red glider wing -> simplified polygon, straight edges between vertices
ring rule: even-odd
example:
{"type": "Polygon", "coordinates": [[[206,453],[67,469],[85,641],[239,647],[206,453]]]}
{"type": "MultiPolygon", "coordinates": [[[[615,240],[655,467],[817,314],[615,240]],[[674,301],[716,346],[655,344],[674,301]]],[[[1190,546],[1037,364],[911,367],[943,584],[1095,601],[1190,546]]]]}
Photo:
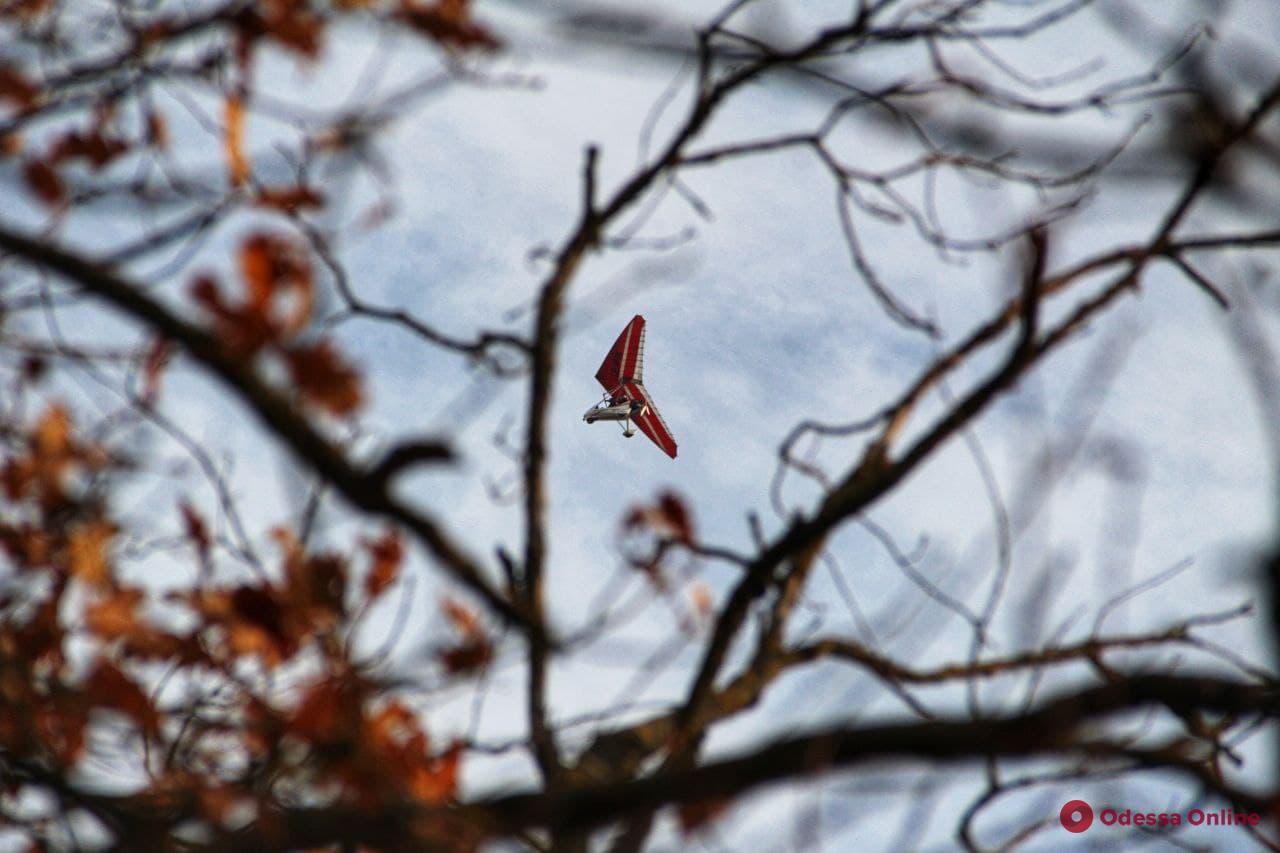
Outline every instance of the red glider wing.
{"type": "Polygon", "coordinates": [[[632,422],[664,452],[673,459],[677,456],[677,445],[669,429],[662,418],[644,386],[638,382],[627,382],[621,386],[621,393],[629,399],[638,400],[646,404],[647,409],[643,414],[632,418],[632,422]]]}
{"type": "Polygon", "coordinates": [[[643,352],[645,333],[645,319],[640,315],[636,315],[622,331],[602,363],[596,374],[596,378],[609,394],[613,394],[626,382],[641,382],[643,377],[643,352]]]}

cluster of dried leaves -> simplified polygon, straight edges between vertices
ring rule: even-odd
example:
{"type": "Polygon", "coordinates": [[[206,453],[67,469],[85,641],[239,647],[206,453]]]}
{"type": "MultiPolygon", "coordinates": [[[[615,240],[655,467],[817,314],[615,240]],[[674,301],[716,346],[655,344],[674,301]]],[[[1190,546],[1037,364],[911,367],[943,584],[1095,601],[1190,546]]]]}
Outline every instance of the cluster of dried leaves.
{"type": "Polygon", "coordinates": [[[675,545],[692,546],[696,540],[691,510],[681,496],[672,491],[663,491],[653,504],[634,506],[622,519],[623,551],[632,566],[648,575],[657,583],[662,560],[675,545]]]}
{"type": "MultiPolygon", "coordinates": [[[[406,27],[448,51],[491,50],[500,47],[499,39],[472,18],[469,0],[439,0],[430,4],[408,0],[341,0],[331,3],[308,0],[272,0],[256,3],[226,3],[195,19],[181,12],[164,13],[131,30],[132,44],[115,63],[142,62],[205,31],[222,30],[229,43],[226,53],[213,52],[202,58],[193,72],[205,75],[233,74],[239,81],[224,94],[223,141],[230,181],[235,187],[253,182],[253,167],[245,143],[255,55],[267,46],[285,51],[305,62],[315,62],[323,53],[329,25],[340,15],[364,14],[406,27]]],[[[28,147],[19,128],[60,109],[68,94],[84,77],[111,72],[110,66],[69,72],[63,78],[43,79],[0,56],[0,105],[9,105],[15,114],[0,126],[0,156],[21,156],[26,187],[46,204],[57,208],[69,202],[63,170],[79,162],[97,171],[128,155],[140,158],[166,149],[170,141],[166,119],[149,102],[128,103],[127,91],[110,91],[95,103],[87,123],[39,134],[28,147]]],[[[4,4],[0,9],[1,20],[29,31],[51,26],[67,5],[59,0],[25,0],[4,4]]],[[[262,202],[289,209],[320,204],[320,193],[310,187],[259,188],[255,191],[262,202]]]]}
{"type": "Polygon", "coordinates": [[[236,303],[226,297],[216,277],[208,273],[195,279],[191,294],[212,320],[212,333],[235,359],[250,362],[263,353],[275,354],[287,370],[291,384],[302,399],[335,416],[353,415],[364,399],[357,372],[326,337],[299,341],[298,336],[311,322],[314,286],[306,248],[280,234],[254,233],[243,242],[239,254],[243,295],[236,303]]]}
{"type": "MultiPolygon", "coordinates": [[[[0,407],[0,826],[22,827],[32,844],[81,839],[158,849],[178,843],[288,844],[280,815],[295,806],[375,809],[446,804],[455,794],[463,745],[433,741],[408,696],[374,675],[379,660],[357,660],[354,636],[370,610],[398,588],[407,546],[393,523],[346,551],[311,549],[304,531],[288,525],[272,531],[279,559],[259,565],[252,578],[228,572],[218,528],[193,501],[147,510],[152,521],[180,531],[165,544],[147,543],[112,504],[144,462],[110,449],[43,383],[51,372],[44,354],[29,356],[9,400],[36,401],[42,410],[24,418],[22,405],[0,407]],[[28,808],[20,803],[34,789],[54,790],[61,802],[28,808]],[[163,554],[163,582],[143,563],[158,551],[163,554]]],[[[274,49],[308,64],[320,59],[340,17],[358,16],[411,30],[447,53],[498,47],[497,39],[472,19],[467,1],[275,0],[205,4],[199,12],[175,5],[121,12],[125,42],[108,60],[62,66],[35,62],[30,47],[74,55],[85,33],[66,29],[84,10],[58,0],[0,2],[0,26],[23,41],[10,57],[0,45],[0,153],[56,226],[92,198],[133,167],[152,171],[172,147],[168,118],[153,90],[172,75],[207,81],[221,99],[227,195],[211,202],[173,175],[170,188],[202,200],[209,224],[234,208],[287,219],[325,206],[325,195],[304,178],[273,186],[258,181],[249,152],[257,55],[274,49]]],[[[194,331],[213,344],[217,357],[286,402],[289,423],[305,425],[315,413],[351,421],[367,399],[359,372],[330,336],[317,331],[314,251],[294,230],[262,224],[240,238],[235,275],[198,271],[188,289],[194,331]]],[[[444,623],[458,639],[435,658],[444,677],[463,675],[489,664],[493,648],[477,614],[460,601],[446,598],[444,623]]],[[[141,382],[137,412],[158,412],[162,376],[185,343],[155,327],[152,346],[135,359],[141,382]]],[[[155,185],[125,184],[125,190],[148,204],[155,185]]],[[[163,236],[134,249],[134,257],[169,245],[163,236]]],[[[439,839],[470,846],[450,830],[439,839]]],[[[418,826],[419,838],[434,836],[430,823],[418,826]]]]}
{"type": "MultiPolygon", "coordinates": [[[[392,530],[364,541],[358,571],[350,558],[335,552],[309,553],[288,529],[274,531],[282,556],[274,580],[217,585],[206,571],[212,545],[207,523],[190,505],[180,507],[181,526],[198,574],[192,588],[160,595],[124,578],[116,552],[123,533],[112,519],[108,495],[121,463],[93,443],[77,438],[66,409],[53,406],[36,419],[0,472],[4,488],[0,543],[6,563],[17,573],[0,598],[0,746],[6,766],[37,768],[41,774],[65,778],[92,762],[123,762],[116,770],[137,780],[117,804],[96,806],[109,826],[115,812],[180,802],[192,804],[207,833],[220,834],[295,798],[362,807],[410,801],[436,805],[456,791],[460,745],[433,745],[413,709],[394,697],[350,657],[349,638],[359,615],[394,587],[405,553],[400,536],[392,530]]],[[[487,661],[487,644],[473,614],[457,603],[447,604],[463,643],[445,656],[445,667],[460,672],[487,661]]]]}
{"type": "MultiPolygon", "coordinates": [[[[0,0],[0,158],[38,231],[0,215],[0,344],[0,440],[0,826],[35,844],[132,849],[475,848],[484,838],[517,837],[535,849],[642,848],[665,808],[687,835],[702,830],[751,787],[867,762],[935,760],[981,766],[986,787],[958,819],[957,840],[975,850],[973,821],[1009,792],[1163,768],[1232,806],[1278,814],[1276,793],[1244,791],[1221,768],[1243,723],[1274,726],[1276,677],[1198,635],[1250,609],[1191,615],[1161,629],[1076,640],[1030,630],[1010,649],[988,641],[1012,565],[1007,544],[982,615],[946,593],[865,515],[1055,351],[1138,287],[1150,267],[1169,261],[1224,308],[1229,300],[1184,255],[1276,246],[1275,229],[1188,233],[1188,212],[1223,186],[1222,175],[1280,106],[1280,81],[1261,91],[1245,113],[1224,104],[1210,144],[1167,176],[1182,186],[1144,242],[1096,247],[1069,267],[1049,264],[1046,232],[1081,203],[1133,136],[1063,173],[1057,150],[1028,168],[1009,152],[1025,139],[947,122],[944,96],[977,116],[1058,117],[1185,94],[1156,84],[1189,54],[1190,42],[1156,61],[1148,74],[1102,86],[1081,99],[1051,100],[1052,83],[1020,76],[990,46],[1025,39],[1089,9],[1088,1],[1019,5],[1017,27],[982,24],[983,2],[858,2],[848,17],[813,31],[758,39],[738,27],[747,3],[733,2],[689,44],[690,97],[643,133],[667,134],[620,183],[605,187],[594,146],[584,159],[580,216],[553,252],[533,302],[532,334],[449,335],[405,308],[370,303],[337,251],[348,230],[382,221],[393,208],[375,138],[413,100],[463,77],[465,56],[500,46],[463,0],[210,0],[206,3],[83,4],[69,0],[0,0]],[[804,421],[781,446],[776,494],[788,472],[811,478],[819,493],[810,506],[783,507],[771,536],[750,512],[751,553],[701,542],[688,500],[669,490],[625,513],[619,526],[621,588],[643,576],[638,607],[607,584],[583,628],[568,632],[548,602],[550,413],[569,291],[592,253],[670,243],[637,238],[665,189],[709,213],[684,177],[695,170],[788,150],[813,156],[836,189],[838,222],[858,279],[891,320],[944,344],[940,330],[900,300],[857,234],[872,222],[910,229],[946,256],[1030,243],[1032,258],[1019,289],[932,362],[882,411],[848,425],[804,421]],[[470,555],[457,531],[466,521],[418,507],[395,487],[408,469],[454,459],[445,439],[410,437],[375,459],[357,451],[369,389],[334,329],[357,316],[528,383],[526,431],[515,453],[523,499],[521,554],[497,546],[495,566],[470,555]],[[858,635],[830,627],[806,596],[840,532],[861,523],[902,571],[904,593],[973,628],[969,658],[929,664],[894,660],[845,594],[858,635]],[[272,529],[265,559],[209,446],[167,419],[160,393],[176,354],[186,360],[307,480],[299,519],[272,529]],[[306,68],[322,62],[345,19],[409,33],[438,60],[430,73],[374,102],[314,111],[271,98],[254,75],[269,52],[306,68]],[[704,749],[720,725],[761,706],[772,684],[821,661],[900,703],[905,717],[869,724],[861,708],[832,728],[787,736],[727,758],[704,749]],[[632,614],[666,598],[679,627],[631,670],[633,691],[598,710],[587,735],[554,702],[550,682],[632,614]],[[394,601],[411,543],[458,592],[440,594],[439,643],[413,685],[355,649],[371,608],[394,601]],[[500,670],[499,636],[524,645],[518,664],[528,730],[505,744],[432,736],[416,697],[500,670]],[[705,138],[725,104],[782,75],[839,96],[815,130],[712,145],[705,138]],[[978,238],[949,236],[935,211],[934,180],[946,172],[1035,191],[1045,198],[1038,221],[978,238]],[[213,501],[189,493],[145,508],[147,525],[120,508],[136,480],[169,478],[160,461],[110,438],[132,430],[166,436],[199,466],[213,501]],[[457,796],[463,759],[480,751],[529,753],[538,776],[533,791],[457,796]],[[880,172],[842,156],[836,126],[871,111],[904,134],[906,160],[880,172]],[[137,329],[136,346],[67,345],[58,312],[105,307],[137,329]],[[347,218],[323,177],[340,168],[369,179],[379,197],[363,215],[347,218]],[[697,659],[684,691],[657,708],[631,702],[669,661],[697,659]],[[68,362],[125,402],[104,415],[49,378],[68,362]],[[876,81],[854,54],[904,50],[925,61],[921,75],[876,81]],[[66,226],[121,209],[138,212],[138,228],[109,245],[66,226]],[[831,472],[791,453],[808,436],[868,440],[855,454],[831,453],[831,472]],[[1166,717],[1177,738],[1151,747],[1109,720],[1138,712],[1166,717]],[[311,522],[340,502],[362,535],[319,544],[311,522]],[[1043,698],[1039,687],[1050,668],[1088,666],[1098,683],[1068,682],[1073,692],[1043,698]],[[207,156],[198,169],[175,154],[188,146],[174,104],[202,127],[207,156]],[[986,706],[979,686],[1024,675],[1030,683],[1019,702],[986,706]],[[948,55],[960,45],[992,65],[999,84],[953,70],[948,55]],[[1154,655],[1174,646],[1229,670],[1175,671],[1154,655]],[[251,144],[268,116],[293,133],[267,156],[251,144]],[[969,692],[968,717],[920,693],[946,687],[969,692]],[[227,268],[199,253],[216,230],[234,246],[227,268]],[[1004,765],[1032,757],[1059,762],[1044,776],[1016,776],[1004,765]],[[717,595],[695,576],[709,561],[731,571],[717,595]],[[926,399],[949,385],[941,414],[926,424],[926,399]],[[1152,667],[1126,671],[1122,656],[1145,648],[1152,667]]],[[[605,13],[565,18],[580,34],[609,23],[605,13]]],[[[1010,539],[1008,512],[996,505],[998,539],[1010,539]]],[[[1039,813],[1011,844],[1045,828],[1039,813]]]]}

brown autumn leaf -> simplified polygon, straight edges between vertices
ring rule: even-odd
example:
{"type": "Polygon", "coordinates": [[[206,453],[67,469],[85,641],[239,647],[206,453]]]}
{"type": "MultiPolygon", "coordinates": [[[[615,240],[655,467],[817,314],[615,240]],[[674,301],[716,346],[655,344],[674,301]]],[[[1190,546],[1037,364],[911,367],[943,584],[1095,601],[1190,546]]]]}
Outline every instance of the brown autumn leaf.
{"type": "Polygon", "coordinates": [[[273,640],[276,645],[285,645],[288,641],[284,623],[284,611],[274,590],[266,585],[242,585],[235,588],[230,595],[230,608],[238,621],[261,630],[273,640]]]}
{"type": "Polygon", "coordinates": [[[117,530],[114,525],[102,518],[79,525],[72,530],[68,537],[68,568],[73,576],[88,584],[95,586],[103,586],[111,580],[111,569],[108,552],[110,543],[117,530]]]}
{"type": "Polygon", "coordinates": [[[468,0],[441,0],[428,4],[421,3],[414,0],[402,0],[397,16],[408,25],[443,46],[460,49],[495,49],[501,46],[501,42],[488,31],[471,20],[468,0]]]}
{"type": "Polygon", "coordinates": [[[196,787],[195,793],[198,798],[201,813],[216,824],[221,824],[232,810],[247,801],[243,790],[236,786],[228,784],[201,784],[196,787]]]}
{"type": "Polygon", "coordinates": [[[661,528],[670,533],[671,537],[686,544],[693,542],[693,525],[691,513],[683,500],[673,492],[665,492],[659,498],[657,507],[659,515],[653,525],[657,528],[661,528]]]}
{"type": "Polygon", "coordinates": [[[205,520],[193,506],[184,500],[180,504],[179,509],[183,519],[185,536],[195,548],[202,563],[207,561],[211,545],[211,540],[205,520]]]}
{"type": "MultiPolygon", "coordinates": [[[[45,566],[52,560],[55,548],[55,537],[41,525],[23,524],[14,524],[9,526],[0,525],[0,548],[20,567],[32,568],[45,566]]],[[[11,469],[5,468],[6,473],[11,469]]]]}
{"type": "Polygon", "coordinates": [[[703,799],[680,805],[678,809],[678,817],[683,835],[687,837],[726,811],[729,805],[729,801],[720,799],[703,799]]]}
{"type": "Polygon", "coordinates": [[[53,701],[45,701],[35,707],[33,717],[27,721],[32,730],[24,729],[19,736],[26,740],[33,734],[58,765],[70,766],[80,758],[85,744],[85,731],[88,721],[88,709],[83,703],[67,696],[59,696],[53,701]]]}
{"type": "Polygon", "coordinates": [[[80,448],[72,441],[70,416],[66,408],[58,404],[52,404],[43,413],[27,438],[28,453],[7,459],[0,470],[0,476],[6,495],[12,500],[19,500],[34,495],[47,510],[65,503],[66,498],[64,490],[67,471],[76,463],[96,464],[99,460],[92,448],[80,448]]]}
{"type": "Polygon", "coordinates": [[[647,575],[659,588],[666,589],[666,582],[660,571],[661,561],[676,542],[691,546],[694,541],[692,515],[682,498],[673,492],[668,491],[661,494],[655,504],[634,506],[621,521],[624,537],[623,549],[632,565],[647,575]]]}
{"type": "Polygon", "coordinates": [[[107,640],[130,635],[139,630],[140,622],[136,613],[136,607],[144,598],[143,592],[136,588],[111,591],[102,598],[87,605],[84,612],[84,622],[89,631],[107,640]]]}
{"type": "Polygon", "coordinates": [[[242,306],[232,305],[224,300],[216,279],[208,274],[199,276],[192,282],[191,293],[193,300],[212,316],[214,323],[214,333],[227,351],[237,356],[250,357],[275,338],[276,332],[270,317],[264,313],[242,306]]]}
{"type": "MultiPolygon", "coordinates": [[[[55,579],[51,594],[37,608],[25,624],[15,632],[8,634],[14,641],[15,650],[20,648],[23,659],[32,663],[48,663],[54,666],[61,666],[64,662],[63,643],[65,631],[59,619],[59,611],[67,585],[62,577],[55,579]]],[[[6,636],[0,632],[0,637],[6,636]]],[[[12,651],[8,657],[13,657],[12,651]]]]}
{"type": "Polygon", "coordinates": [[[709,625],[714,608],[714,599],[710,588],[704,581],[695,581],[689,588],[688,593],[695,613],[700,623],[704,625],[709,625]]]}
{"type": "Polygon", "coordinates": [[[69,411],[62,405],[54,404],[49,407],[37,425],[33,434],[33,447],[35,455],[44,458],[60,458],[69,455],[71,450],[71,424],[69,411]]]}
{"type": "Polygon", "coordinates": [[[268,584],[256,585],[242,585],[232,589],[205,589],[195,592],[177,594],[172,598],[184,602],[203,618],[203,627],[197,633],[215,648],[218,656],[231,658],[256,657],[265,667],[274,668],[293,654],[296,648],[287,631],[284,612],[275,589],[268,584]]]}
{"type": "Polygon", "coordinates": [[[187,661],[195,661],[201,657],[198,647],[189,636],[178,636],[156,628],[138,614],[137,609],[145,597],[142,590],[135,588],[108,589],[102,592],[102,597],[86,605],[84,613],[85,627],[106,642],[119,644],[119,651],[129,658],[143,660],[164,660],[177,658],[187,661]]]}
{"type": "Polygon", "coordinates": [[[404,552],[402,541],[398,532],[390,528],[379,539],[368,539],[361,541],[371,557],[372,562],[365,579],[365,596],[371,601],[376,599],[396,581],[404,552]]]}
{"type": "Polygon", "coordinates": [[[159,715],[142,689],[110,662],[100,661],[97,667],[87,680],[84,687],[85,697],[90,704],[112,708],[129,716],[147,733],[157,733],[159,726],[159,715]]]}
{"type": "Polygon", "coordinates": [[[240,186],[248,179],[250,168],[244,146],[245,110],[243,100],[239,95],[229,95],[224,106],[224,150],[228,164],[230,182],[234,186],[240,186]]]}
{"type": "Polygon", "coordinates": [[[421,754],[425,754],[427,742],[416,715],[399,701],[390,701],[379,710],[368,716],[365,723],[369,741],[374,747],[380,758],[393,760],[403,757],[405,753],[416,751],[421,754]]]}
{"type": "Polygon", "coordinates": [[[345,601],[347,569],[345,559],[336,553],[309,555],[300,565],[300,570],[291,577],[289,586],[290,602],[296,614],[302,617],[301,633],[307,634],[332,627],[344,618],[346,612],[345,601]]]}
{"type": "Polygon", "coordinates": [[[463,675],[483,668],[492,660],[493,652],[492,646],[485,638],[466,642],[446,648],[439,652],[438,657],[446,672],[450,675],[463,675]]]}
{"type": "Polygon", "coordinates": [[[315,744],[330,745],[352,741],[360,732],[363,719],[363,686],[354,678],[328,678],[313,685],[304,696],[288,723],[288,731],[315,744]]]}
{"type": "Polygon", "coordinates": [[[0,101],[8,101],[21,108],[29,108],[35,105],[38,99],[40,92],[39,88],[32,83],[19,71],[10,64],[6,63],[0,63],[0,101]]]}
{"type": "Polygon", "coordinates": [[[279,526],[271,532],[284,553],[284,584],[279,596],[284,615],[284,629],[294,643],[300,643],[312,635],[332,629],[346,617],[347,561],[343,555],[333,552],[307,554],[294,532],[279,526]]]}
{"type": "Polygon", "coordinates": [[[256,194],[255,203],[259,206],[289,212],[321,208],[325,202],[325,196],[320,190],[301,184],[290,186],[263,188],[256,194]]]}
{"type": "Polygon", "coordinates": [[[283,236],[259,231],[246,238],[240,247],[239,258],[245,301],[235,305],[224,296],[216,278],[209,274],[198,275],[191,284],[192,299],[212,316],[215,334],[228,351],[242,357],[252,356],[263,348],[295,334],[306,325],[312,311],[313,281],[305,251],[295,242],[283,236]]]}
{"type": "Polygon", "coordinates": [[[692,515],[682,498],[673,492],[668,491],[661,494],[656,504],[652,505],[634,507],[626,516],[623,523],[625,528],[629,530],[647,528],[659,536],[668,539],[688,544],[692,543],[694,536],[692,515]]]}
{"type": "Polygon", "coordinates": [[[429,762],[429,742],[416,715],[401,703],[393,700],[365,718],[365,729],[361,742],[368,747],[362,753],[359,761],[361,773],[371,774],[380,781],[392,781],[396,791],[412,790],[417,770],[429,762]]]}
{"type": "Polygon", "coordinates": [[[475,611],[454,599],[447,597],[442,600],[441,605],[445,615],[455,631],[461,638],[459,642],[448,647],[439,652],[438,657],[448,674],[457,675],[471,672],[486,666],[492,658],[493,652],[492,644],[486,636],[475,611]]]}
{"type": "Polygon", "coordinates": [[[310,3],[303,0],[271,0],[258,4],[259,25],[264,36],[309,59],[314,59],[319,53],[324,24],[312,9],[310,3]]]}
{"type": "Polygon", "coordinates": [[[416,767],[410,783],[410,790],[419,800],[432,805],[443,803],[454,795],[457,789],[458,771],[463,747],[458,743],[454,743],[446,752],[435,758],[422,762],[416,767]]]}
{"type": "Polygon", "coordinates": [[[52,145],[48,160],[55,165],[78,158],[86,160],[95,170],[99,170],[129,150],[129,144],[118,138],[105,135],[101,130],[96,129],[87,133],[72,131],[63,135],[52,145]]]}
{"type": "Polygon", "coordinates": [[[0,156],[5,157],[15,156],[22,151],[23,143],[21,135],[15,132],[0,132],[0,156]]]}
{"type": "Polygon", "coordinates": [[[294,242],[280,235],[263,232],[258,232],[249,236],[241,245],[239,260],[245,288],[247,310],[263,316],[278,338],[292,335],[304,327],[312,311],[313,285],[310,267],[304,250],[294,242]],[[288,296],[294,300],[290,310],[280,319],[274,315],[275,301],[279,296],[288,296]]]}
{"type": "Polygon", "coordinates": [[[18,501],[24,496],[34,479],[35,471],[34,462],[28,457],[19,457],[12,459],[6,460],[0,470],[0,485],[3,485],[5,496],[12,501],[18,501]]]}
{"type": "Polygon", "coordinates": [[[5,12],[21,19],[32,20],[51,7],[53,0],[8,0],[3,6],[5,12]]]}
{"type": "Polygon", "coordinates": [[[470,639],[482,636],[478,614],[473,609],[450,597],[445,597],[440,605],[446,617],[456,631],[465,638],[470,639]]]}
{"type": "Polygon", "coordinates": [[[65,198],[66,194],[65,187],[58,173],[50,163],[43,159],[29,160],[23,167],[23,177],[29,189],[42,201],[51,206],[60,204],[65,198]]]}
{"type": "Polygon", "coordinates": [[[169,361],[173,353],[173,344],[166,338],[159,337],[155,339],[149,350],[143,368],[143,388],[141,396],[142,401],[148,405],[153,405],[158,396],[162,371],[169,361]]]}
{"type": "Polygon", "coordinates": [[[32,384],[38,383],[46,375],[48,368],[48,363],[46,359],[38,355],[33,354],[24,357],[21,364],[21,374],[24,382],[32,384]]]}
{"type": "Polygon", "coordinates": [[[166,120],[160,113],[149,110],[145,117],[145,140],[150,147],[160,150],[168,149],[170,137],[166,120]]]}
{"type": "Polygon", "coordinates": [[[232,660],[256,658],[266,669],[275,669],[290,657],[290,650],[284,650],[275,638],[255,625],[243,622],[233,622],[226,627],[225,644],[224,653],[232,660]]]}
{"type": "Polygon", "coordinates": [[[358,373],[347,364],[328,340],[321,339],[314,343],[291,347],[282,353],[294,385],[305,399],[336,416],[349,415],[359,408],[363,401],[363,394],[358,373]]]}

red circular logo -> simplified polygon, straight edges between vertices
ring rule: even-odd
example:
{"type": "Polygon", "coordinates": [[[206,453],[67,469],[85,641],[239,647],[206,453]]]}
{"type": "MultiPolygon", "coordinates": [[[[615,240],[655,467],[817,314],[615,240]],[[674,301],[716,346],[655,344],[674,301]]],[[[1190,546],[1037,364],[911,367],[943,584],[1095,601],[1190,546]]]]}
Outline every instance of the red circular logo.
{"type": "Polygon", "coordinates": [[[1060,815],[1060,821],[1065,829],[1073,833],[1082,833],[1090,827],[1094,818],[1093,810],[1088,803],[1082,800],[1077,799],[1068,802],[1063,806],[1060,815]]]}

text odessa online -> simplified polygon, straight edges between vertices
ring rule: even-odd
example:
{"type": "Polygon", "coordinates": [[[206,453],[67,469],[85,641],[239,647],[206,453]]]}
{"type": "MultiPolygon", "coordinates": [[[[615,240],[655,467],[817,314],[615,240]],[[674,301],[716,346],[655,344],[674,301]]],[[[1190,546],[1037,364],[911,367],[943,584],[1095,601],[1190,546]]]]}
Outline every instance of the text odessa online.
{"type": "Polygon", "coordinates": [[[1100,819],[1104,825],[1174,826],[1183,824],[1213,826],[1259,825],[1261,818],[1260,814],[1255,812],[1234,812],[1228,809],[1207,812],[1198,808],[1189,810],[1185,814],[1181,812],[1134,812],[1129,809],[1118,811],[1108,807],[1101,812],[1100,819]]]}

